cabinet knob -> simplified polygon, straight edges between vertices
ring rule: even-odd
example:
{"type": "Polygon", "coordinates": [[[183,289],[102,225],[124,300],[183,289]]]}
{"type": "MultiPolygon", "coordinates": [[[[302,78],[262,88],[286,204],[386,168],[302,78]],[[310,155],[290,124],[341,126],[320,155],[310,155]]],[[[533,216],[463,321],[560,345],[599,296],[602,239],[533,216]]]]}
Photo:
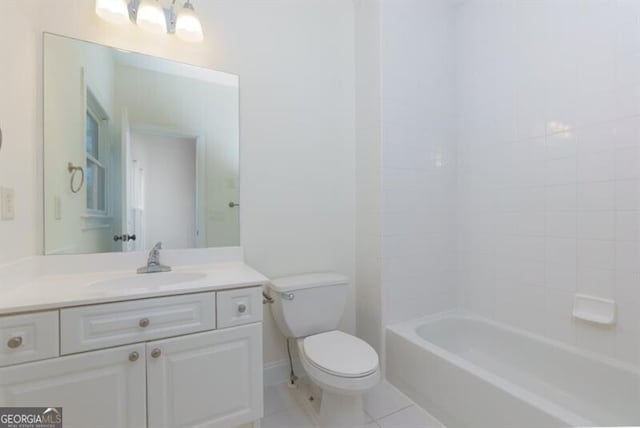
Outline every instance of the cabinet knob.
{"type": "Polygon", "coordinates": [[[8,340],[7,345],[10,349],[15,349],[21,346],[23,342],[23,338],[19,336],[15,336],[17,337],[13,337],[8,340]]]}
{"type": "Polygon", "coordinates": [[[157,358],[161,356],[161,350],[158,348],[156,348],[152,350],[151,355],[153,358],[157,358]]]}
{"type": "Polygon", "coordinates": [[[237,308],[238,312],[241,313],[245,313],[247,309],[246,305],[244,304],[239,304],[237,308]]]}
{"type": "Polygon", "coordinates": [[[139,321],[139,325],[141,328],[145,328],[149,326],[150,322],[150,320],[148,318],[144,318],[139,321]]]}
{"type": "Polygon", "coordinates": [[[139,353],[136,351],[134,351],[129,354],[129,361],[134,362],[138,360],[139,358],[139,353]]]}

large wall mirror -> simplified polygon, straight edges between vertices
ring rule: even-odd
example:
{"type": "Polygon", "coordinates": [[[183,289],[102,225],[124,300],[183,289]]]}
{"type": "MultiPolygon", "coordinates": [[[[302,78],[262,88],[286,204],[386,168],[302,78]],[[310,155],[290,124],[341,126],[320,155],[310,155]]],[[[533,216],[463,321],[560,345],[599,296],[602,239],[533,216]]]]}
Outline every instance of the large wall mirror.
{"type": "Polygon", "coordinates": [[[145,250],[160,240],[165,248],[239,246],[239,89],[237,76],[152,57],[51,34],[44,34],[44,176],[45,254],[70,254],[145,250]]]}

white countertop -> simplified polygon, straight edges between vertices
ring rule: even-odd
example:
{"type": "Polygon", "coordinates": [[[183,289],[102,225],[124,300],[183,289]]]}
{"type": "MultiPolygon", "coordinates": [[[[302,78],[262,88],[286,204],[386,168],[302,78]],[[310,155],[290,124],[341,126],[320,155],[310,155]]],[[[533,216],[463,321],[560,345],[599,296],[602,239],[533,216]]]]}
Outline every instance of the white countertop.
{"type": "MultiPolygon", "coordinates": [[[[173,272],[193,272],[202,273],[204,277],[191,281],[158,286],[123,288],[95,287],[96,282],[136,276],[136,272],[131,270],[67,274],[58,274],[38,276],[18,286],[3,290],[0,294],[0,315],[44,310],[91,304],[164,296],[256,286],[266,284],[269,279],[239,260],[220,263],[179,267],[173,267],[173,272]]],[[[143,274],[146,275],[163,275],[163,273],[143,274]]]]}

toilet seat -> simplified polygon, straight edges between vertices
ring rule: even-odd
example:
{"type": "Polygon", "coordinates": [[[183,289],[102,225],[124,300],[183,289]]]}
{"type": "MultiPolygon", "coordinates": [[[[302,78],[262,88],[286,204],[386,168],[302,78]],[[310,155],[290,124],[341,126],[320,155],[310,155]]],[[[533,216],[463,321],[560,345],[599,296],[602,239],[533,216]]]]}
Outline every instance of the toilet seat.
{"type": "Polygon", "coordinates": [[[302,349],[308,362],[316,368],[331,375],[343,378],[360,378],[368,376],[378,371],[379,361],[377,353],[368,343],[354,336],[336,330],[309,336],[302,340],[302,349]]]}
{"type": "Polygon", "coordinates": [[[331,331],[298,339],[297,343],[302,365],[306,373],[312,381],[321,387],[325,391],[345,395],[358,395],[372,388],[380,381],[380,372],[378,358],[376,351],[364,342],[357,338],[337,331],[331,331]],[[343,360],[349,360],[348,364],[343,364],[343,360]]]}

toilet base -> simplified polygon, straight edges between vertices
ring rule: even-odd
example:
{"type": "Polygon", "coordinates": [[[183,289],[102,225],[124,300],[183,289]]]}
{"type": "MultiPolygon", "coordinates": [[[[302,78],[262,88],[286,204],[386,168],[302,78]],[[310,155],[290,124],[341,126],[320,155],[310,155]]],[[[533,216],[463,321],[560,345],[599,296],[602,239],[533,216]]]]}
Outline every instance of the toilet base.
{"type": "Polygon", "coordinates": [[[365,424],[365,416],[363,406],[363,399],[362,394],[356,394],[348,395],[340,394],[323,389],[320,407],[318,415],[318,421],[321,428],[344,428],[363,427],[365,424]]]}

